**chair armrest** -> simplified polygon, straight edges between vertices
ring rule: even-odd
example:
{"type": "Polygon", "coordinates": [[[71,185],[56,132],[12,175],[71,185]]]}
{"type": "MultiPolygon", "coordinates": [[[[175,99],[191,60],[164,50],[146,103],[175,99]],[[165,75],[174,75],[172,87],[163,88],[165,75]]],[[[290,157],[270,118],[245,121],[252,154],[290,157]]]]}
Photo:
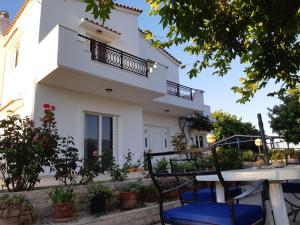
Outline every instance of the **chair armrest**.
{"type": "Polygon", "coordinates": [[[247,197],[257,190],[259,188],[265,183],[265,180],[260,180],[250,187],[250,189],[244,192],[232,199],[233,200],[239,200],[247,197]]]}

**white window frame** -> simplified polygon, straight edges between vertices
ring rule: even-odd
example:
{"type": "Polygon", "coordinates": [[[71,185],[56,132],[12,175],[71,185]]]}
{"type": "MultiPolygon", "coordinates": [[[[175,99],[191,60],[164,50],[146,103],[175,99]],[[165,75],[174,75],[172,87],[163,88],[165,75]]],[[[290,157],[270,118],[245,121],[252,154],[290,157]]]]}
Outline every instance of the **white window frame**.
{"type": "MultiPolygon", "coordinates": [[[[86,130],[85,117],[87,115],[91,115],[98,116],[98,128],[99,132],[98,137],[98,154],[101,155],[102,153],[102,118],[104,117],[108,117],[112,118],[112,150],[114,159],[118,162],[118,132],[119,134],[118,127],[118,116],[114,115],[100,113],[96,113],[87,111],[84,111],[83,116],[84,125],[83,128],[83,143],[84,145],[85,137],[85,128],[86,130]]],[[[84,150],[83,154],[85,155],[85,147],[83,144],[83,150],[84,150]]]]}

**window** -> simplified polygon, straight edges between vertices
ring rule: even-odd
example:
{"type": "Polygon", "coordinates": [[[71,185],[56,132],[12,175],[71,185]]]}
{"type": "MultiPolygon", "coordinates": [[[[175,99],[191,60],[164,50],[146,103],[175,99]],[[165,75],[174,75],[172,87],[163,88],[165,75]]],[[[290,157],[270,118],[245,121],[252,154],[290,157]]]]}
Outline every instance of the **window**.
{"type": "Polygon", "coordinates": [[[113,157],[114,142],[114,138],[113,117],[109,116],[90,114],[85,114],[85,129],[84,148],[84,152],[85,158],[91,159],[95,158],[99,153],[102,158],[102,164],[104,168],[108,168],[111,164],[113,157]]]}
{"type": "Polygon", "coordinates": [[[204,147],[203,136],[199,135],[195,135],[195,145],[197,148],[202,147],[204,147]]]}

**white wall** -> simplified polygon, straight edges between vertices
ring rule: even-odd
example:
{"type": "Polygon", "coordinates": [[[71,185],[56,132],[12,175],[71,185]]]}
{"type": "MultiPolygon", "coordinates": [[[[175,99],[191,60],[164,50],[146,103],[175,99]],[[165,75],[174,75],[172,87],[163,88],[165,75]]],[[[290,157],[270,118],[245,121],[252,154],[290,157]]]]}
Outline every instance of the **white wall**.
{"type": "Polygon", "coordinates": [[[139,39],[140,51],[140,55],[147,59],[153,60],[157,62],[158,64],[157,71],[166,75],[166,80],[169,80],[176,83],[179,83],[179,70],[178,66],[180,66],[172,60],[167,56],[159,50],[154,48],[149,41],[145,40],[142,34],[140,32],[139,39]]]}
{"type": "Polygon", "coordinates": [[[39,59],[37,53],[38,39],[39,27],[40,7],[40,3],[37,1],[32,1],[26,8],[22,15],[17,21],[15,25],[6,38],[12,37],[6,47],[6,55],[4,73],[4,82],[3,89],[2,104],[6,104],[11,100],[17,98],[23,98],[25,107],[19,112],[23,115],[27,115],[31,116],[33,104],[34,88],[34,79],[37,72],[35,66],[39,64],[40,60],[47,60],[45,59],[39,59]],[[16,43],[19,43],[19,63],[15,69],[13,63],[14,52],[13,49],[16,43]],[[11,37],[12,33],[17,27],[18,31],[11,37]]]}
{"type": "MultiPolygon", "coordinates": [[[[90,12],[85,12],[86,4],[78,0],[69,0],[65,1],[59,0],[42,0],[42,10],[40,28],[40,40],[44,39],[47,35],[55,26],[59,24],[69,28],[78,32],[80,32],[80,28],[79,25],[82,18],[88,18],[92,20],[95,20],[90,12]]],[[[110,16],[110,20],[105,22],[105,26],[107,26],[121,33],[121,39],[119,42],[115,42],[111,43],[111,45],[120,49],[128,52],[135,55],[139,56],[138,33],[138,15],[131,13],[127,13],[121,10],[113,10],[110,16]]],[[[100,19],[95,21],[101,23],[100,19]]]]}
{"type": "Polygon", "coordinates": [[[65,136],[70,135],[74,137],[76,145],[79,150],[81,156],[83,157],[84,151],[84,112],[90,112],[109,115],[118,116],[118,128],[119,126],[118,141],[119,148],[118,150],[119,162],[123,162],[123,155],[126,154],[128,149],[134,154],[134,161],[139,158],[143,153],[143,115],[141,106],[118,101],[113,99],[79,93],[43,85],[38,85],[36,91],[36,98],[34,118],[35,122],[39,122],[39,118],[43,115],[43,110],[42,106],[44,103],[48,103],[56,107],[56,111],[55,111],[57,123],[60,134],[65,136]]]}

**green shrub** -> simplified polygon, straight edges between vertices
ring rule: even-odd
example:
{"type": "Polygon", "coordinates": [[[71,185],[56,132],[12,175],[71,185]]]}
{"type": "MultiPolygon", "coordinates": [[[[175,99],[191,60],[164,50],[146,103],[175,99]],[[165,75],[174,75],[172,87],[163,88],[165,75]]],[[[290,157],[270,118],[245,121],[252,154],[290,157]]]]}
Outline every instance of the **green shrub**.
{"type": "Polygon", "coordinates": [[[249,161],[253,162],[251,161],[256,161],[258,157],[258,154],[254,152],[251,150],[246,150],[242,152],[241,155],[243,161],[249,161]]]}
{"type": "Polygon", "coordinates": [[[218,147],[217,150],[218,158],[220,165],[221,169],[224,170],[241,169],[242,167],[242,159],[240,150],[236,148],[230,148],[218,147]]]}
{"type": "Polygon", "coordinates": [[[15,195],[4,194],[0,195],[0,210],[4,210],[9,208],[10,207],[19,208],[19,209],[24,211],[25,210],[32,209],[32,205],[31,204],[24,196],[20,195],[15,195]]]}
{"type": "Polygon", "coordinates": [[[68,187],[68,188],[65,189],[61,187],[57,187],[57,188],[49,193],[49,195],[55,205],[56,204],[69,203],[74,202],[75,198],[76,198],[76,194],[73,189],[68,187]]]}
{"type": "Polygon", "coordinates": [[[173,172],[188,172],[195,171],[196,169],[194,164],[194,160],[190,161],[178,162],[173,162],[172,171],[173,172]]]}
{"type": "Polygon", "coordinates": [[[112,196],[112,191],[110,187],[99,184],[94,184],[94,185],[88,188],[88,199],[90,200],[98,194],[100,193],[104,194],[104,195],[106,199],[110,199],[112,196]]]}
{"type": "Polygon", "coordinates": [[[113,158],[112,166],[111,167],[108,171],[113,181],[117,181],[121,182],[127,179],[129,171],[129,169],[132,165],[132,157],[133,155],[129,150],[126,156],[125,155],[126,162],[121,166],[115,163],[115,159],[113,158]]]}
{"type": "Polygon", "coordinates": [[[123,186],[122,191],[125,192],[129,192],[140,193],[142,185],[141,187],[141,184],[140,184],[136,182],[132,182],[134,183],[128,183],[127,185],[123,186]]]}
{"type": "Polygon", "coordinates": [[[152,184],[148,185],[145,185],[141,186],[141,187],[140,191],[142,195],[145,194],[153,194],[153,195],[157,193],[157,191],[156,187],[152,184]]]}
{"type": "Polygon", "coordinates": [[[164,158],[160,158],[162,159],[156,161],[153,167],[153,171],[157,173],[168,173],[169,166],[169,162],[164,158]]]}
{"type": "Polygon", "coordinates": [[[286,159],[286,155],[284,151],[276,149],[272,149],[274,150],[271,150],[269,154],[270,154],[270,159],[273,160],[282,160],[286,159]]]}

